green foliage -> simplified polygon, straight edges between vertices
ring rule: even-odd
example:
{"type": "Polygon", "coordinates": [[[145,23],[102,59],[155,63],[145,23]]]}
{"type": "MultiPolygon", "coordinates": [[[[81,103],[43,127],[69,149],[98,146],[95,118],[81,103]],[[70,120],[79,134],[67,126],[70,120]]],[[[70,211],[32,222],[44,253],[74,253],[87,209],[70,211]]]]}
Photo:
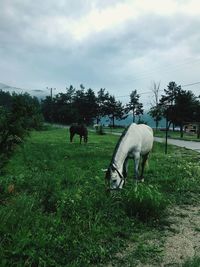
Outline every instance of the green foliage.
{"type": "Polygon", "coordinates": [[[191,259],[189,259],[181,266],[186,267],[199,267],[200,265],[200,257],[195,257],[191,259]]]}
{"type": "Polygon", "coordinates": [[[16,146],[16,144],[21,143],[24,137],[25,137],[29,130],[34,129],[38,130],[42,128],[43,122],[43,118],[40,111],[40,105],[38,100],[34,96],[33,98],[27,94],[19,94],[21,95],[13,94],[12,96],[8,93],[0,92],[0,97],[6,94],[7,98],[2,98],[6,101],[2,101],[2,106],[0,106],[0,165],[0,169],[9,154],[16,146]]]}
{"type": "MultiPolygon", "coordinates": [[[[174,82],[170,82],[167,88],[168,89],[164,89],[166,95],[162,95],[159,105],[163,115],[169,122],[169,127],[171,123],[174,125],[180,126],[181,136],[182,138],[183,136],[183,127],[185,123],[199,121],[200,109],[200,103],[196,96],[190,91],[186,90],[183,90],[179,84],[179,86],[174,82]]],[[[153,110],[151,110],[152,115],[153,115],[157,107],[153,107],[153,110]]]]}
{"type": "Polygon", "coordinates": [[[141,116],[139,115],[143,114],[143,104],[139,102],[139,98],[140,98],[139,94],[137,94],[137,90],[133,90],[130,95],[130,100],[128,104],[126,106],[126,113],[131,112],[133,117],[133,122],[135,122],[135,117],[137,116],[141,116]]]}
{"type": "Polygon", "coordinates": [[[115,97],[113,96],[109,96],[109,97],[105,104],[106,115],[109,117],[112,123],[112,127],[115,127],[115,119],[117,119],[121,120],[126,118],[127,117],[124,107],[120,101],[116,101],[115,97]]]}
{"type": "Polygon", "coordinates": [[[45,120],[50,122],[53,121],[59,123],[69,124],[76,123],[82,123],[91,124],[94,119],[97,115],[97,110],[98,106],[97,103],[97,99],[93,90],[89,89],[85,91],[85,89],[83,85],[80,86],[80,90],[76,90],[72,85],[68,88],[66,88],[66,93],[60,93],[51,99],[51,97],[46,97],[42,102],[42,110],[45,120]]]}
{"type": "Polygon", "coordinates": [[[157,104],[157,105],[154,106],[150,108],[150,109],[148,113],[148,115],[149,113],[154,120],[155,120],[156,124],[156,128],[158,128],[158,124],[159,122],[162,118],[162,110],[161,106],[157,104]]]}
{"type": "Polygon", "coordinates": [[[61,93],[52,98],[48,96],[42,102],[42,110],[44,117],[46,121],[53,121],[59,123],[71,124],[72,123],[84,123],[88,125],[93,123],[96,118],[98,124],[103,116],[108,116],[112,121],[113,126],[115,119],[124,119],[126,118],[124,110],[124,107],[120,101],[116,101],[115,96],[110,96],[108,92],[105,93],[105,89],[100,89],[96,96],[93,90],[90,88],[86,90],[84,86],[80,84],[80,89],[76,90],[73,86],[68,87],[66,93],[61,93]]]}
{"type": "Polygon", "coordinates": [[[162,216],[168,203],[168,202],[165,196],[160,192],[156,186],[143,184],[137,184],[139,185],[132,186],[128,191],[124,191],[123,204],[124,202],[126,212],[128,216],[132,216],[137,217],[143,221],[147,221],[151,218],[158,219],[162,216]]]}

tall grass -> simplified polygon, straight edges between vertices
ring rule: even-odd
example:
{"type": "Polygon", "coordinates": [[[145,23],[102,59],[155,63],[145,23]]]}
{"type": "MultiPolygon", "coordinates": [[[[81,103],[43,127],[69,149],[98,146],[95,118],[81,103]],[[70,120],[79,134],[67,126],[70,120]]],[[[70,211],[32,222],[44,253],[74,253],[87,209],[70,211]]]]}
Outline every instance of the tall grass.
{"type": "MultiPolygon", "coordinates": [[[[199,189],[199,171],[195,159],[196,155],[192,156],[193,162],[188,160],[192,158],[187,154],[183,158],[170,147],[170,154],[166,157],[163,153],[163,144],[156,144],[150,160],[150,168],[146,173],[146,180],[144,184],[135,185],[132,180],[133,173],[130,165],[127,184],[122,191],[107,195],[105,191],[104,176],[100,169],[107,167],[118,137],[114,136],[90,134],[88,145],[79,145],[78,137],[74,143],[70,145],[67,130],[59,129],[50,129],[49,131],[39,132],[34,132],[24,145],[18,149],[4,170],[4,174],[0,179],[0,216],[1,220],[0,227],[0,257],[2,261],[2,266],[87,266],[92,264],[96,265],[108,261],[118,250],[123,248],[130,237],[134,235],[136,229],[146,229],[146,225],[152,225],[159,224],[166,211],[166,207],[171,203],[184,201],[181,193],[195,194],[199,189]],[[194,166],[189,169],[184,167],[186,163],[194,166]]],[[[190,199],[195,201],[195,196],[190,199]]]]}

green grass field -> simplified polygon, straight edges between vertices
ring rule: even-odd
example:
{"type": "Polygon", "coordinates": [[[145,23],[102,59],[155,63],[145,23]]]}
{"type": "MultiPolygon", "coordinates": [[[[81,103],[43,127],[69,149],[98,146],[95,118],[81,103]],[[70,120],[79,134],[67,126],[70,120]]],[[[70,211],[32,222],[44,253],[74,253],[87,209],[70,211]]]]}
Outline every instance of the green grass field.
{"type": "Polygon", "coordinates": [[[145,183],[136,186],[132,179],[133,173],[133,163],[130,162],[128,179],[124,189],[111,195],[105,193],[104,173],[100,169],[108,167],[115,145],[119,137],[111,135],[98,135],[89,132],[89,141],[87,145],[80,145],[76,136],[73,144],[69,143],[68,129],[62,129],[50,128],[41,132],[32,132],[22,146],[17,148],[13,156],[1,172],[0,183],[0,258],[2,267],[23,266],[105,266],[109,261],[118,266],[133,266],[138,262],[159,263],[162,259],[163,252],[162,247],[164,240],[162,236],[163,227],[166,223],[167,213],[167,207],[182,204],[199,204],[200,182],[199,155],[187,150],[174,148],[170,146],[168,155],[164,155],[164,148],[162,144],[155,144],[149,160],[149,167],[145,174],[146,178],[145,183]],[[127,243],[134,245],[134,252],[127,256],[122,262],[116,263],[116,255],[127,247],[127,243]],[[159,246],[146,243],[146,240],[159,239],[159,246]]]}
{"type": "MultiPolygon", "coordinates": [[[[184,133],[182,139],[180,136],[180,132],[176,132],[170,131],[168,133],[168,137],[173,139],[177,139],[189,141],[193,141],[200,142],[200,139],[197,138],[197,134],[191,133],[184,133]]],[[[166,131],[154,131],[154,134],[155,136],[165,138],[166,133],[164,132],[166,131]]]]}

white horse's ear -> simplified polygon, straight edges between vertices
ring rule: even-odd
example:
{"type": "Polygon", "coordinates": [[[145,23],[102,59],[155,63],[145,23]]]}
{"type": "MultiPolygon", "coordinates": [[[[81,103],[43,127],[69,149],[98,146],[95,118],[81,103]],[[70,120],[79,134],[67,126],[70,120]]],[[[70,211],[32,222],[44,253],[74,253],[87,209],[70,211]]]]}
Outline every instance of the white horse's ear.
{"type": "Polygon", "coordinates": [[[108,169],[101,169],[101,171],[106,172],[107,172],[108,169]]]}

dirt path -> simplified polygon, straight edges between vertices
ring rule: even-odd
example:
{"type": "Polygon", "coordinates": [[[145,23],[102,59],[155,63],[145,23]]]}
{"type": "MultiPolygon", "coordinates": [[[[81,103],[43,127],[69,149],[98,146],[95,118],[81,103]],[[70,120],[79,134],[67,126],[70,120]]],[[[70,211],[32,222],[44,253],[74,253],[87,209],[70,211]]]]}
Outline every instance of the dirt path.
{"type": "Polygon", "coordinates": [[[120,252],[115,255],[115,259],[111,262],[104,266],[108,267],[119,266],[128,267],[132,266],[143,267],[181,267],[184,262],[188,259],[190,259],[196,256],[200,258],[200,207],[196,206],[191,206],[186,205],[175,207],[169,211],[169,216],[167,220],[167,225],[164,230],[159,234],[163,235],[161,236],[154,234],[149,238],[141,235],[141,239],[143,239],[144,245],[150,245],[158,250],[154,252],[158,254],[158,256],[152,254],[149,259],[145,259],[146,263],[139,261],[141,260],[133,259],[138,246],[137,242],[132,243],[130,242],[127,244],[126,249],[120,252]],[[161,251],[162,257],[159,256],[161,251]]]}
{"type": "Polygon", "coordinates": [[[180,266],[187,259],[196,256],[200,257],[200,207],[196,206],[184,206],[179,207],[175,207],[172,211],[171,209],[169,220],[170,224],[169,229],[166,230],[167,238],[164,247],[164,251],[165,251],[163,259],[163,264],[160,266],[180,266]]]}

